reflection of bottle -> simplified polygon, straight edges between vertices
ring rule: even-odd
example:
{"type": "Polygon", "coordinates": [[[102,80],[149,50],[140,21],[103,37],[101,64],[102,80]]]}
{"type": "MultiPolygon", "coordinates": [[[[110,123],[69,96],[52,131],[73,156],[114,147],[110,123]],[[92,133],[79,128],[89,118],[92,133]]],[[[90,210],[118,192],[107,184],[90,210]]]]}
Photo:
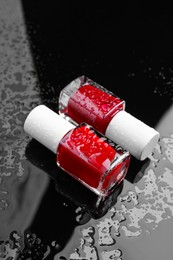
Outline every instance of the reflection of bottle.
{"type": "Polygon", "coordinates": [[[57,164],[72,176],[94,192],[101,196],[105,196],[109,194],[113,187],[117,186],[124,178],[127,172],[129,166],[130,158],[129,152],[127,152],[118,145],[116,145],[111,141],[95,131],[92,127],[84,123],[83,123],[76,127],[43,105],[40,105],[31,111],[26,120],[24,126],[25,131],[52,151],[57,154],[57,164]]]}
{"type": "Polygon", "coordinates": [[[97,194],[89,192],[91,190],[87,189],[82,189],[82,187],[76,184],[78,182],[74,183],[74,182],[68,186],[66,185],[61,185],[62,183],[57,181],[56,184],[56,188],[57,192],[61,194],[69,200],[73,202],[78,206],[80,206],[82,210],[83,214],[88,213],[91,218],[97,219],[102,217],[107,213],[110,208],[116,204],[117,200],[117,198],[121,192],[123,187],[123,180],[111,193],[111,194],[101,201],[97,194]]]}
{"type": "MultiPolygon", "coordinates": [[[[26,156],[29,161],[33,164],[47,173],[54,181],[57,193],[57,200],[60,201],[62,196],[65,203],[69,204],[69,201],[73,203],[68,206],[74,208],[72,205],[74,205],[81,208],[81,212],[84,216],[89,213],[89,217],[95,218],[99,218],[106,214],[109,209],[116,203],[118,195],[121,193],[123,186],[123,181],[117,186],[111,194],[104,199],[100,201],[100,197],[89,189],[78,182],[73,178],[72,178],[56,165],[54,158],[54,154],[44,146],[35,140],[33,138],[29,143],[26,148],[26,156]]],[[[71,215],[72,213],[70,210],[69,212],[71,215]]],[[[82,223],[84,220],[82,217],[82,223]]]]}
{"type": "Polygon", "coordinates": [[[148,157],[151,153],[159,138],[159,133],[155,130],[134,117],[128,113],[124,111],[125,107],[125,102],[101,86],[94,82],[90,79],[84,76],[82,76],[74,80],[61,91],[59,99],[59,111],[62,116],[68,115],[73,121],[78,123],[85,122],[93,126],[97,130],[102,133],[115,142],[119,144],[127,150],[138,159],[143,160],[148,157]]]}

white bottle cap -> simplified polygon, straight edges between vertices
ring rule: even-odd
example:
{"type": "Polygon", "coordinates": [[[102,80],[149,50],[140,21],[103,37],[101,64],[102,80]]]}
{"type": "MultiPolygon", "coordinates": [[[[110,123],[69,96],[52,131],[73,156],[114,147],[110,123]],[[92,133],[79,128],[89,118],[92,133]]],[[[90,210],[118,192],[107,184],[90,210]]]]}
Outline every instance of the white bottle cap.
{"type": "Polygon", "coordinates": [[[119,111],[113,118],[110,122],[106,130],[106,131],[105,135],[113,141],[121,146],[128,151],[135,157],[140,160],[144,160],[145,159],[152,153],[153,149],[157,143],[160,136],[160,134],[154,129],[145,124],[128,113],[124,111],[119,111]]]}
{"type": "Polygon", "coordinates": [[[25,121],[24,125],[24,129],[26,133],[27,133],[45,146],[53,152],[56,154],[59,143],[65,134],[75,127],[75,126],[70,123],[61,117],[50,109],[44,105],[39,105],[30,112],[25,121]]]}

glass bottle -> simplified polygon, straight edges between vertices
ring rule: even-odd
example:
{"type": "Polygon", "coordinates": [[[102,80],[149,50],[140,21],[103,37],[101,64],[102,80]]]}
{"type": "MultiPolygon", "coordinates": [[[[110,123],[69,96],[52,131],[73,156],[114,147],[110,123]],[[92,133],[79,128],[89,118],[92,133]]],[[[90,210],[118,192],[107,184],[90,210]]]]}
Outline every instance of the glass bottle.
{"type": "Polygon", "coordinates": [[[156,130],[150,127],[131,115],[125,111],[125,101],[116,96],[111,92],[85,76],[81,76],[73,81],[64,88],[62,90],[59,97],[59,112],[62,117],[67,118],[74,124],[78,123],[85,122],[93,126],[96,130],[100,132],[116,143],[121,145],[125,149],[129,151],[133,156],[140,160],[144,160],[150,155],[158,140],[160,135],[156,130]]]}
{"type": "Polygon", "coordinates": [[[88,221],[91,217],[95,219],[101,218],[107,213],[109,209],[117,203],[118,196],[121,194],[123,187],[124,182],[123,181],[111,192],[109,196],[103,197],[98,196],[97,194],[93,192],[82,184],[76,180],[59,168],[55,162],[55,154],[53,153],[44,146],[38,142],[33,138],[27,145],[25,152],[25,155],[28,161],[33,165],[47,173],[47,174],[54,182],[57,193],[57,198],[66,203],[70,205],[69,213],[74,210],[77,214],[77,208],[80,207],[80,211],[81,215],[79,223],[83,224],[86,220],[88,221]]]}
{"type": "Polygon", "coordinates": [[[89,125],[85,123],[81,123],[76,127],[45,106],[41,105],[33,109],[29,114],[25,121],[24,128],[25,132],[30,135],[49,149],[56,154],[57,165],[74,178],[100,196],[107,196],[124,178],[128,170],[130,160],[130,156],[129,152],[125,151],[121,146],[116,144],[95,130],[89,125]]]}

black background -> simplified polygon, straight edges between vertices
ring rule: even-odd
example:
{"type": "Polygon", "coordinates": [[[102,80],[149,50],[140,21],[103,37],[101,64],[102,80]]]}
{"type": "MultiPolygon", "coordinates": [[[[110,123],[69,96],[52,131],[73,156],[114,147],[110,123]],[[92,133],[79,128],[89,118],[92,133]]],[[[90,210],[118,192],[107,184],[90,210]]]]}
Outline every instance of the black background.
{"type": "MultiPolygon", "coordinates": [[[[107,88],[126,101],[126,110],[145,122],[152,126],[156,124],[164,109],[170,104],[166,96],[159,98],[159,94],[153,92],[160,87],[163,93],[164,78],[159,75],[163,66],[172,66],[173,21],[173,17],[168,5],[157,4],[157,5],[146,3],[133,1],[121,3],[94,1],[58,1],[49,3],[46,1],[23,1],[24,12],[29,36],[35,64],[40,80],[40,85],[43,102],[57,110],[57,97],[60,90],[67,84],[75,78],[81,75],[85,75],[107,88]]],[[[165,72],[169,75],[169,70],[165,72]]]]}

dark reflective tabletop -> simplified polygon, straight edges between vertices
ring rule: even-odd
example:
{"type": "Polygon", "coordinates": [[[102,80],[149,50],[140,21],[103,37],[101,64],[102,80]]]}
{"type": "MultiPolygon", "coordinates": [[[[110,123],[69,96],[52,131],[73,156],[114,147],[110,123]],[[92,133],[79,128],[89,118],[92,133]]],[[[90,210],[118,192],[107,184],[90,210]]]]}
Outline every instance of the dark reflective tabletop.
{"type": "Polygon", "coordinates": [[[173,238],[173,69],[173,14],[168,6],[157,6],[157,11],[154,7],[132,2],[128,5],[96,2],[92,3],[80,1],[60,1],[56,3],[48,1],[4,0],[0,2],[0,149],[0,259],[42,259],[81,260],[96,259],[107,260],[111,259],[120,260],[172,260],[173,250],[172,244],[173,238]],[[32,108],[39,104],[45,104],[54,111],[58,112],[58,97],[62,88],[75,78],[84,74],[126,101],[126,110],[160,132],[161,137],[150,158],[142,162],[132,158],[129,170],[125,180],[110,195],[105,201],[98,201],[98,197],[57,167],[55,155],[36,141],[31,139],[24,133],[23,124],[26,117],[32,108]]]}

